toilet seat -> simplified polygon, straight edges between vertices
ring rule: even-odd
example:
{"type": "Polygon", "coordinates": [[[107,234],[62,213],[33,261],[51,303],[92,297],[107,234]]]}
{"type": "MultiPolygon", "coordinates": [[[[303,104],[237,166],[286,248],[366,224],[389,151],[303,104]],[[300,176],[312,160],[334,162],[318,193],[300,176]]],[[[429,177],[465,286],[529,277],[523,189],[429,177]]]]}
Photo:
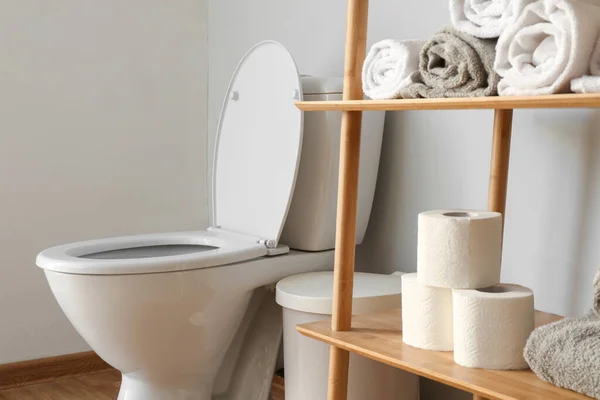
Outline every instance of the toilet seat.
{"type": "Polygon", "coordinates": [[[75,274],[102,275],[154,273],[179,271],[212,267],[239,262],[261,257],[267,255],[267,249],[263,244],[243,239],[239,236],[217,231],[199,231],[197,232],[181,232],[130,236],[101,239],[74,243],[49,248],[38,255],[36,262],[40,267],[51,271],[75,274]],[[178,246],[188,248],[192,246],[200,247],[198,252],[156,256],[156,246],[178,246]],[[136,258],[90,258],[89,256],[121,250],[136,249],[136,258]]]}
{"type": "Polygon", "coordinates": [[[290,251],[286,246],[277,246],[286,219],[294,190],[302,146],[303,126],[303,114],[293,103],[302,98],[301,78],[293,58],[284,46],[274,41],[266,41],[257,44],[247,52],[238,65],[230,82],[222,109],[216,140],[213,174],[213,215],[216,226],[208,231],[143,235],[112,238],[68,244],[47,249],[38,255],[36,264],[46,270],[74,274],[104,275],[170,272],[219,266],[290,251]],[[195,250],[194,246],[214,247],[195,250]]]}
{"type": "Polygon", "coordinates": [[[278,243],[290,207],[300,161],[303,135],[303,113],[295,106],[295,101],[302,100],[303,94],[301,78],[293,58],[284,46],[274,41],[264,41],[251,48],[239,63],[231,79],[222,109],[216,139],[213,175],[213,204],[214,222],[221,229],[260,237],[270,242],[274,248],[278,243]]]}

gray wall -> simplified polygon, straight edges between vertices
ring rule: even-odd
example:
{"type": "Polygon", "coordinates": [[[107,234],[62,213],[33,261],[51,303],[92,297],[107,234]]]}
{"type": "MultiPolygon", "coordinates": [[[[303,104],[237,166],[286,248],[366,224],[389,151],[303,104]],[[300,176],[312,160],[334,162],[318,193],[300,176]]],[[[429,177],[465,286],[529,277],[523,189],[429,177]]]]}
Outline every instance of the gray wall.
{"type": "MultiPolygon", "coordinates": [[[[533,110],[515,112],[503,266],[503,281],[522,284],[535,289],[537,307],[545,311],[573,315],[584,313],[591,303],[591,282],[600,258],[600,148],[597,127],[600,114],[587,110],[533,110]]],[[[375,272],[415,271],[417,215],[420,211],[436,208],[486,208],[493,113],[489,111],[388,112],[381,165],[372,217],[365,242],[358,250],[358,268],[375,272]]],[[[342,74],[346,0],[306,0],[301,2],[288,0],[214,0],[209,2],[209,147],[213,143],[220,107],[228,81],[239,59],[249,47],[260,40],[273,39],[284,43],[293,54],[302,73],[328,76],[342,74]]],[[[446,0],[425,0],[410,3],[395,1],[371,1],[368,44],[384,38],[425,38],[449,23],[446,0]]]]}
{"type": "Polygon", "coordinates": [[[0,364],[86,350],[87,346],[72,327],[53,298],[43,273],[34,263],[37,252],[53,245],[101,237],[163,231],[202,229],[207,226],[206,183],[207,3],[203,0],[185,0],[174,2],[159,0],[50,1],[19,0],[0,2],[0,185],[0,364]]]}
{"type": "MultiPolygon", "coordinates": [[[[596,127],[600,114],[589,110],[528,110],[515,112],[514,128],[507,212],[503,280],[528,285],[536,291],[536,307],[543,310],[563,314],[581,314],[588,308],[591,296],[591,280],[600,259],[600,182],[599,140],[596,127]]],[[[379,175],[373,212],[365,242],[359,251],[360,268],[382,272],[399,270],[414,271],[416,267],[416,224],[418,212],[435,208],[486,208],[493,111],[416,111],[388,113],[379,175]]],[[[212,147],[222,99],[229,79],[239,59],[250,46],[260,40],[273,39],[283,42],[294,55],[301,72],[316,75],[341,75],[343,71],[343,54],[346,0],[296,2],[271,0],[220,0],[209,2],[209,142],[212,147]]],[[[424,0],[412,5],[410,13],[399,1],[371,2],[368,43],[388,37],[403,38],[426,37],[449,22],[446,1],[424,0]]]]}

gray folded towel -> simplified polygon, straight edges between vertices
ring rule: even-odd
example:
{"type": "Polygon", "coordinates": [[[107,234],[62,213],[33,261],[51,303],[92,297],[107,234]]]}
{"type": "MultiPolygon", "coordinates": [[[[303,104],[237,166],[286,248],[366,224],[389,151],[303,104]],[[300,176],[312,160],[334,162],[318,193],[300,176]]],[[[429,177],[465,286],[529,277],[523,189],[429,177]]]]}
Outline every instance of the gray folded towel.
{"type": "Polygon", "coordinates": [[[477,38],[449,27],[434,35],[424,46],[420,54],[420,64],[419,68],[420,82],[412,84],[400,94],[405,98],[475,97],[496,95],[499,77],[493,69],[496,39],[483,39],[477,38]]]}
{"type": "Polygon", "coordinates": [[[524,351],[524,357],[534,373],[543,380],[564,388],[569,389],[600,400],[600,271],[594,279],[594,307],[586,316],[579,318],[566,318],[560,321],[540,327],[533,331],[527,342],[524,351]]]}

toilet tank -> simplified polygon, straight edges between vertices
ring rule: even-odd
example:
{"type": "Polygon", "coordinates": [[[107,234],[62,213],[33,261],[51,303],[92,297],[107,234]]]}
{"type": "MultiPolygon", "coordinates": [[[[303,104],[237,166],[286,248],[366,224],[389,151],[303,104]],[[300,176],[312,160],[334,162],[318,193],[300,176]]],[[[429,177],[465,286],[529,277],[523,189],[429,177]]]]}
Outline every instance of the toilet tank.
{"type": "MultiPolygon", "coordinates": [[[[293,249],[307,251],[318,251],[331,249],[335,247],[338,171],[342,112],[305,112],[304,117],[304,132],[300,164],[292,201],[280,241],[293,249]]],[[[376,184],[382,142],[385,111],[363,112],[357,214],[356,244],[362,243],[370,216],[376,184]]],[[[328,78],[302,77],[304,101],[342,100],[343,78],[328,78]]]]}

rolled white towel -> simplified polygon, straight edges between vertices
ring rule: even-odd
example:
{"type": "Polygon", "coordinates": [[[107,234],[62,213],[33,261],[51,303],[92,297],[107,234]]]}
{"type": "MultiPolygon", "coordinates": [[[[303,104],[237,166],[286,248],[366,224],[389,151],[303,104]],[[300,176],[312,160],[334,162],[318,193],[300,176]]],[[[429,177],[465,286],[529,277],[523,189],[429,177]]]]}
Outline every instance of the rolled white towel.
{"type": "Polygon", "coordinates": [[[387,39],[375,43],[371,48],[367,56],[363,65],[362,76],[363,92],[372,99],[392,99],[400,97],[400,92],[408,86],[416,81],[418,76],[419,64],[419,54],[425,42],[420,40],[399,40],[387,39]]]}
{"type": "Polygon", "coordinates": [[[590,60],[590,76],[584,76],[571,80],[571,90],[576,93],[600,93],[600,40],[598,40],[590,60]]]}
{"type": "Polygon", "coordinates": [[[502,79],[499,84],[499,95],[536,95],[568,92],[573,78],[588,74],[590,57],[600,32],[600,7],[580,0],[517,0],[518,15],[507,27],[499,38],[496,49],[497,53],[494,67],[502,79]]]}
{"type": "Polygon", "coordinates": [[[600,76],[600,38],[598,38],[596,42],[595,47],[592,53],[590,60],[590,74],[596,76],[600,76]]]}
{"type": "Polygon", "coordinates": [[[450,0],[450,15],[453,26],[458,30],[476,37],[483,38],[498,38],[505,28],[514,17],[515,13],[514,0],[450,0]]]}

